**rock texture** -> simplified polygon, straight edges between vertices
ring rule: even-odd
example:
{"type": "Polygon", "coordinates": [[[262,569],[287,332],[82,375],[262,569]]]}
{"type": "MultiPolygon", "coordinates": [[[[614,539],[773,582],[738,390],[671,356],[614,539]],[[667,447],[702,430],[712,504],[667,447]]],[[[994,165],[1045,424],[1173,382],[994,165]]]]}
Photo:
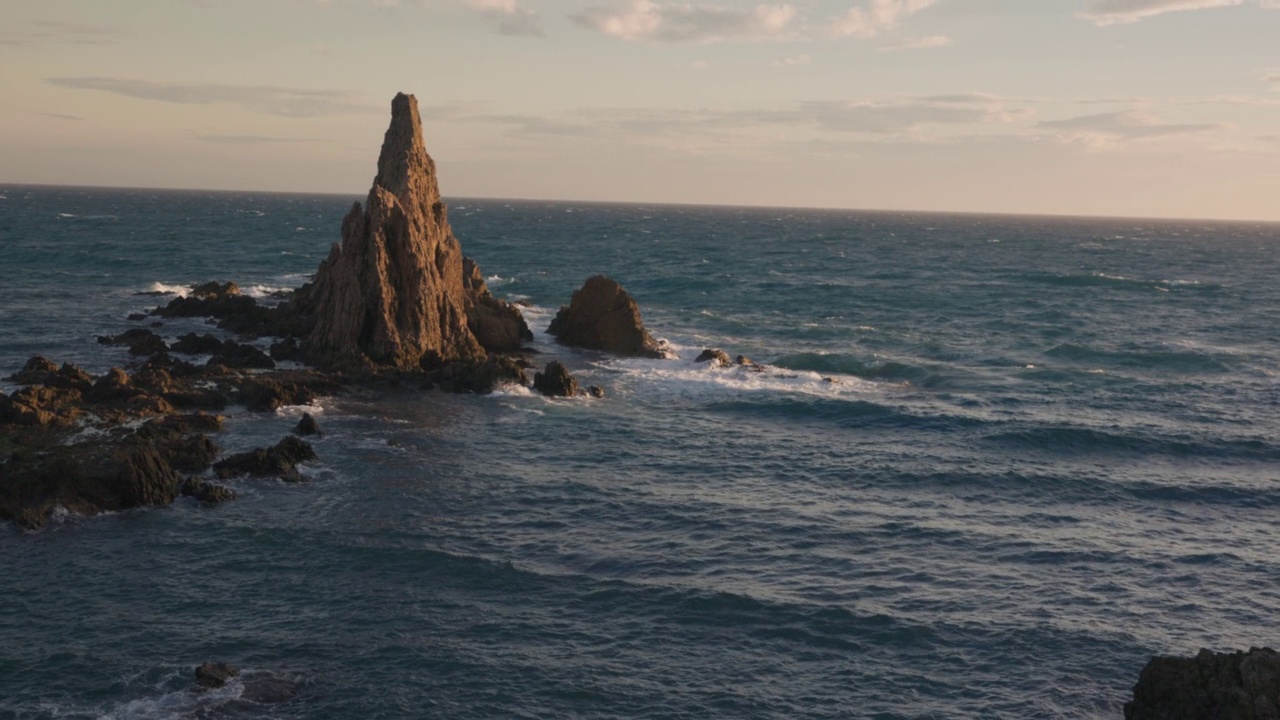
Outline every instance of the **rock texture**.
{"type": "Polygon", "coordinates": [[[512,304],[492,295],[477,264],[471,258],[463,258],[463,276],[468,327],[485,350],[491,353],[514,352],[520,350],[524,343],[532,340],[533,336],[518,308],[512,304]]]}
{"type": "Polygon", "coordinates": [[[378,160],[378,171],[363,208],[357,203],[342,222],[342,244],[335,244],[304,298],[314,325],[303,343],[306,360],[320,366],[357,367],[373,364],[408,370],[422,366],[437,367],[452,360],[473,361],[484,359],[484,349],[468,327],[461,247],[451,231],[439,192],[434,163],[425,149],[416,98],[400,93],[392,100],[392,117],[378,160]]]}
{"type": "Polygon", "coordinates": [[[1280,654],[1268,648],[1253,648],[1248,652],[1216,653],[1204,648],[1195,658],[1155,657],[1144,668],[1134,689],[1134,700],[1124,705],[1125,720],[1280,720],[1280,654]]]}
{"type": "Polygon", "coordinates": [[[571,397],[577,395],[579,391],[578,384],[575,378],[571,375],[563,364],[557,361],[552,361],[546,365],[544,371],[535,373],[533,384],[534,389],[544,395],[554,397],[571,397]]]}
{"type": "Polygon", "coordinates": [[[581,289],[574,292],[569,305],[561,308],[548,330],[562,344],[603,351],[622,356],[661,358],[666,356],[644,327],[637,302],[615,281],[601,274],[588,279],[581,289]]]}

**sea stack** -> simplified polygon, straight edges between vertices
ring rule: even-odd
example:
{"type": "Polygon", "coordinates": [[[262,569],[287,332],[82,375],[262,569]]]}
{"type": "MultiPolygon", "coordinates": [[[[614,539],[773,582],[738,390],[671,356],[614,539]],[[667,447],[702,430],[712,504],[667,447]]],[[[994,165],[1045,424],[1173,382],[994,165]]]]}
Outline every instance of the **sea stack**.
{"type": "Polygon", "coordinates": [[[666,357],[657,343],[644,327],[637,303],[617,282],[603,275],[598,275],[588,279],[580,289],[574,292],[569,305],[561,307],[547,330],[562,344],[602,351],[621,356],[660,358],[666,357]]]}
{"type": "Polygon", "coordinates": [[[416,98],[400,93],[392,100],[392,116],[378,160],[378,172],[363,208],[357,202],[342,222],[342,242],[334,245],[319,269],[306,299],[314,323],[302,346],[309,363],[331,367],[389,366],[404,370],[437,367],[452,361],[482,361],[487,353],[468,327],[461,248],[450,227],[439,191],[434,162],[426,152],[416,98]]]}

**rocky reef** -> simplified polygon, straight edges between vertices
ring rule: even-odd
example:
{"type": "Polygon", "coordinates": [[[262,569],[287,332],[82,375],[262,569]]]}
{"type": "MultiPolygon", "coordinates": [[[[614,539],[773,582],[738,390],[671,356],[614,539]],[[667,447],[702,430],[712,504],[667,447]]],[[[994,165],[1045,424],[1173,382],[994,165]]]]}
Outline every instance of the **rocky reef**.
{"type": "MultiPolygon", "coordinates": [[[[363,205],[356,203],[341,223],[341,242],[334,244],[311,282],[264,305],[227,280],[206,282],[152,311],[129,316],[158,328],[169,318],[205,318],[237,339],[188,332],[170,343],[153,329],[138,327],[98,341],[127,348],[136,361],[95,378],[82,369],[36,356],[9,379],[24,386],[0,399],[0,519],[13,519],[23,528],[40,528],[60,508],[83,514],[170,503],[183,493],[210,505],[236,497],[234,490],[212,481],[257,476],[295,482],[304,479],[295,466],[316,456],[309,445],[291,434],[278,444],[218,460],[219,448],[210,437],[222,429],[222,416],[206,415],[237,405],[249,412],[268,412],[342,392],[346,387],[378,385],[486,393],[507,382],[529,386],[527,346],[534,337],[517,306],[492,295],[476,262],[464,257],[440,195],[434,162],[426,151],[416,98],[400,93],[394,99],[372,186],[363,205]],[[307,368],[279,369],[276,362],[304,362],[307,368]],[[273,338],[269,354],[251,341],[273,338]],[[173,356],[206,357],[201,366],[173,356]]],[[[663,357],[662,349],[643,326],[637,304],[617,282],[600,275],[589,279],[555,318],[550,330],[562,344],[628,356],[663,357]]],[[[581,388],[563,363],[554,360],[534,378],[533,389],[550,396],[605,396],[602,387],[581,388]]],[[[308,417],[293,430],[298,434],[319,434],[314,418],[308,417]]]]}
{"type": "Polygon", "coordinates": [[[1194,658],[1154,657],[1144,668],[1134,689],[1134,699],[1124,705],[1124,720],[1280,720],[1280,654],[1269,648],[1252,648],[1247,652],[1214,652],[1204,648],[1194,658]]]}

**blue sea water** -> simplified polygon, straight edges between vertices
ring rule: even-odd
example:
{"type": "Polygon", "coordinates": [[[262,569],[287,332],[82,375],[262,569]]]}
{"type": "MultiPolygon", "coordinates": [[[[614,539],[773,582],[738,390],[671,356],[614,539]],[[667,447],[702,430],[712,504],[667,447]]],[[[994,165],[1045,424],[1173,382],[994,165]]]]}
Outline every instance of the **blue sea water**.
{"type": "MultiPolygon", "coordinates": [[[[680,360],[624,360],[559,348],[540,331],[534,346],[609,393],[604,400],[549,400],[516,388],[485,397],[414,391],[356,393],[266,415],[234,412],[219,443],[230,452],[277,441],[307,409],[325,428],[305,485],[239,480],[240,500],[210,510],[191,503],[89,518],[67,517],[35,534],[0,526],[0,718],[1116,718],[1148,656],[1277,643],[1280,563],[1280,225],[457,200],[449,208],[454,230],[497,294],[521,301],[538,332],[589,274],[611,274],[636,296],[650,330],[678,351],[680,360]],[[211,694],[190,691],[190,668],[211,659],[297,682],[299,694],[281,705],[248,701],[237,683],[211,694]],[[693,363],[704,346],[770,364],[763,373],[693,363]]],[[[101,372],[130,358],[93,340],[137,325],[125,317],[169,299],[136,294],[231,278],[258,295],[301,284],[326,253],[352,197],[0,187],[0,375],[15,371],[35,352],[101,372]]],[[[179,319],[158,329],[169,338],[203,325],[179,319]]]]}

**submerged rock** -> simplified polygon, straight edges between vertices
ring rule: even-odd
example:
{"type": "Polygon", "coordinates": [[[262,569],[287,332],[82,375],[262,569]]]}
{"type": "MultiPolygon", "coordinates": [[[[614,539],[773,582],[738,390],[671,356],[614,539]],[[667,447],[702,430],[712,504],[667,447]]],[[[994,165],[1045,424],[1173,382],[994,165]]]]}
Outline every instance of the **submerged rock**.
{"type": "Polygon", "coordinates": [[[615,281],[602,275],[588,278],[583,287],[573,293],[570,304],[561,308],[547,330],[562,344],[603,351],[622,356],[661,358],[666,356],[644,327],[638,306],[632,297],[615,281]]]}
{"type": "Polygon", "coordinates": [[[200,478],[190,477],[183,482],[180,491],[183,496],[193,497],[206,506],[211,506],[235,499],[239,496],[235,491],[225,486],[209,482],[200,478]]]}
{"type": "Polygon", "coordinates": [[[1280,720],[1280,654],[1269,648],[1251,648],[1249,652],[1217,653],[1203,648],[1194,658],[1155,657],[1144,668],[1134,689],[1134,699],[1124,705],[1125,720],[1280,720]]]}
{"type": "Polygon", "coordinates": [[[212,334],[197,335],[196,333],[186,333],[168,347],[169,351],[190,355],[211,355],[220,352],[223,347],[223,341],[212,334]]]}
{"type": "Polygon", "coordinates": [[[544,371],[535,374],[533,384],[534,389],[544,395],[554,397],[571,397],[577,395],[579,391],[577,382],[564,365],[558,361],[552,361],[546,365],[544,371]]]}
{"type": "Polygon", "coordinates": [[[204,689],[214,689],[223,687],[229,679],[240,674],[239,668],[233,665],[225,663],[212,663],[207,662],[195,668],[194,673],[197,683],[204,689]]]}
{"type": "Polygon", "coordinates": [[[392,118],[378,159],[378,171],[363,208],[357,203],[342,222],[342,240],[322,263],[311,288],[296,299],[295,312],[312,317],[313,328],[303,344],[307,361],[323,367],[358,367],[372,363],[407,370],[425,365],[437,367],[449,362],[482,360],[486,352],[468,327],[461,249],[450,228],[438,187],[434,162],[426,152],[416,98],[399,93],[392,102],[392,118]]]}
{"type": "Polygon", "coordinates": [[[427,374],[428,381],[445,392],[487,394],[492,392],[501,386],[510,384],[527,385],[528,379],[520,362],[514,359],[500,356],[491,356],[481,361],[459,362],[450,363],[427,374]]]}

